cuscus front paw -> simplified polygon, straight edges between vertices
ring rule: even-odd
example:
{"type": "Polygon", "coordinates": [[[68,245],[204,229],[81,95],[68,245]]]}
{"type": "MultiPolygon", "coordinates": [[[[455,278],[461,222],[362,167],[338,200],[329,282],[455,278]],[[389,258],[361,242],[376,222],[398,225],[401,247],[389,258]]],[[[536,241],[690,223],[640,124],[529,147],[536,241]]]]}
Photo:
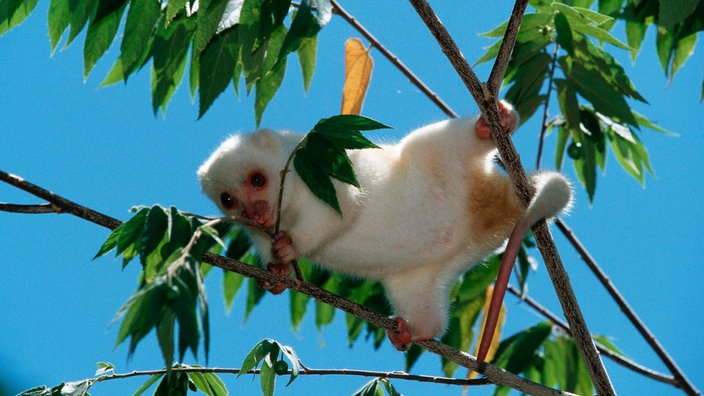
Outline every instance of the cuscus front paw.
{"type": "Polygon", "coordinates": [[[289,234],[285,230],[280,230],[273,236],[272,241],[272,253],[280,262],[288,264],[289,263],[296,259],[296,253],[295,249],[293,245],[293,241],[289,234]]]}

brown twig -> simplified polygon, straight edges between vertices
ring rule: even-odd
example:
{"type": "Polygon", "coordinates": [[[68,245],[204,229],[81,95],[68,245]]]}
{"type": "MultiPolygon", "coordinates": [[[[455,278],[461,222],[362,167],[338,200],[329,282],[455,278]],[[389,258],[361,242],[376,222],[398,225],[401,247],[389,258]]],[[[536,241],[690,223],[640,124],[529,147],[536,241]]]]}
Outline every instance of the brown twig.
{"type": "MultiPolygon", "coordinates": [[[[518,155],[509,138],[503,133],[496,103],[496,91],[492,92],[491,87],[481,84],[457,46],[432,9],[425,0],[409,0],[419,15],[434,36],[478,104],[490,128],[492,137],[495,141],[519,196],[526,206],[532,197],[532,188],[529,184],[518,155]]],[[[615,395],[615,391],[591,337],[573,291],[568,277],[546,224],[543,220],[531,228],[533,232],[566,317],[572,329],[574,338],[597,391],[599,395],[615,395]]],[[[501,46],[512,52],[512,44],[506,42],[514,42],[520,23],[527,4],[527,0],[517,0],[509,23],[510,29],[508,27],[501,46]]],[[[497,70],[506,69],[504,65],[493,68],[497,70]]],[[[502,73],[499,80],[504,78],[502,73]]]]}
{"type": "MultiPolygon", "coordinates": [[[[474,386],[490,384],[486,379],[470,379],[472,380],[432,376],[418,375],[395,371],[391,372],[345,369],[315,369],[306,367],[301,364],[302,368],[297,375],[331,375],[364,377],[385,378],[430,383],[463,386],[474,386]]],[[[261,369],[254,369],[244,372],[240,369],[234,368],[200,367],[181,366],[170,369],[174,372],[197,373],[230,374],[246,374],[257,375],[261,374],[261,369]]],[[[147,376],[162,375],[167,373],[167,369],[159,369],[157,370],[137,370],[127,373],[109,373],[103,374],[93,379],[94,382],[98,382],[142,376],[147,376]]],[[[289,375],[291,370],[288,371],[280,375],[289,375]]]]}

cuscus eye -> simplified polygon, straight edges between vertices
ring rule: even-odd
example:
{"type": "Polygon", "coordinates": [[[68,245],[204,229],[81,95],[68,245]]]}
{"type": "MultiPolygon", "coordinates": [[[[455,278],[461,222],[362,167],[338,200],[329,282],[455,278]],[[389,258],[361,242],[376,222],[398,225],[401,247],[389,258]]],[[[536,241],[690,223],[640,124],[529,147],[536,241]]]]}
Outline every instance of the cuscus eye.
{"type": "Polygon", "coordinates": [[[266,183],[266,177],[263,173],[259,172],[255,172],[250,175],[249,181],[251,185],[252,186],[256,188],[260,188],[264,186],[266,183]]]}
{"type": "Polygon", "coordinates": [[[228,209],[232,209],[235,205],[235,199],[228,192],[225,192],[221,193],[220,198],[222,204],[224,208],[228,209]]]}

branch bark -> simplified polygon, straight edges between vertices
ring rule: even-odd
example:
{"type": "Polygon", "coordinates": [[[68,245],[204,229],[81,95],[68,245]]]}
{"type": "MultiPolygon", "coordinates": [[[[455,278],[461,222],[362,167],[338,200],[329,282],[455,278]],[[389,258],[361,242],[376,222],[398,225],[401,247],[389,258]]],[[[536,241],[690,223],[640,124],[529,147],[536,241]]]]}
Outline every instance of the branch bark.
{"type": "MultiPolygon", "coordinates": [[[[389,331],[396,331],[396,322],[387,317],[308,282],[289,277],[281,278],[264,269],[211,253],[204,253],[203,261],[219,268],[241,274],[248,277],[273,283],[282,282],[289,288],[312,297],[320,301],[352,314],[366,321],[389,331]]],[[[417,342],[426,349],[460,365],[467,368],[484,374],[487,380],[493,383],[508,386],[519,391],[533,395],[571,395],[571,393],[559,391],[528,380],[495,366],[485,363],[480,367],[474,357],[436,340],[417,342]]],[[[122,223],[118,220],[78,204],[31,183],[19,177],[0,170],[0,180],[48,201],[59,209],[58,213],[69,213],[94,223],[114,230],[122,223]]]]}
{"type": "MultiPolygon", "coordinates": [[[[517,153],[509,137],[503,133],[497,107],[498,81],[501,81],[520,26],[521,19],[527,5],[527,0],[517,0],[503,40],[500,51],[503,55],[498,59],[492,71],[492,79],[488,85],[480,83],[477,77],[455,43],[430,6],[425,0],[409,0],[433,35],[480,107],[482,114],[490,127],[492,137],[496,143],[509,175],[513,181],[518,195],[525,205],[529,203],[533,194],[533,189],[528,180],[517,153]]],[[[532,230],[535,237],[566,317],[585,364],[588,369],[597,393],[601,395],[615,395],[615,391],[589,332],[573,291],[567,274],[562,263],[546,223],[543,221],[533,226],[532,230]]]]}

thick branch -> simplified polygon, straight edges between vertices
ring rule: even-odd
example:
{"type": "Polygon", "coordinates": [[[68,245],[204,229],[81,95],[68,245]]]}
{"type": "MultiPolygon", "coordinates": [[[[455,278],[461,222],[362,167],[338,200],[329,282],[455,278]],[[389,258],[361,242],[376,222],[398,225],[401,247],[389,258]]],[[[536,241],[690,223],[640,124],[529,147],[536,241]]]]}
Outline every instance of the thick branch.
{"type": "MultiPolygon", "coordinates": [[[[388,331],[396,331],[396,323],[391,319],[360,305],[321,288],[313,284],[290,277],[280,278],[269,271],[228,258],[207,252],[203,257],[203,261],[219,268],[241,274],[248,277],[273,283],[282,282],[289,288],[297,291],[356,316],[388,331]]],[[[485,363],[480,368],[474,357],[436,340],[420,341],[418,344],[439,355],[462,366],[484,374],[487,380],[493,383],[507,386],[523,392],[535,395],[569,395],[569,393],[555,390],[525,379],[495,366],[485,363]]],[[[14,186],[39,197],[48,200],[59,208],[61,212],[70,213],[99,225],[112,229],[116,228],[122,223],[118,220],[80,205],[37,186],[19,177],[0,171],[0,179],[14,186]]]]}
{"type": "MultiPolygon", "coordinates": [[[[449,34],[425,0],[409,0],[436,39],[470,92],[477,102],[490,128],[492,137],[495,141],[519,196],[525,205],[529,203],[533,193],[517,153],[509,137],[503,133],[496,103],[496,92],[492,92],[487,86],[481,84],[449,34]]],[[[552,281],[578,347],[598,394],[603,395],[614,395],[615,391],[592,340],[569,280],[549,231],[546,223],[542,221],[535,225],[532,229],[552,281]]],[[[515,8],[509,24],[519,24],[523,12],[517,13],[521,8],[519,0],[515,8]]],[[[514,26],[513,30],[506,29],[508,37],[504,37],[504,43],[511,39],[510,34],[514,34],[513,41],[518,28],[514,26]]],[[[506,65],[495,67],[495,70],[505,69],[506,65]]],[[[521,9],[525,10],[525,3],[521,9]]]]}

